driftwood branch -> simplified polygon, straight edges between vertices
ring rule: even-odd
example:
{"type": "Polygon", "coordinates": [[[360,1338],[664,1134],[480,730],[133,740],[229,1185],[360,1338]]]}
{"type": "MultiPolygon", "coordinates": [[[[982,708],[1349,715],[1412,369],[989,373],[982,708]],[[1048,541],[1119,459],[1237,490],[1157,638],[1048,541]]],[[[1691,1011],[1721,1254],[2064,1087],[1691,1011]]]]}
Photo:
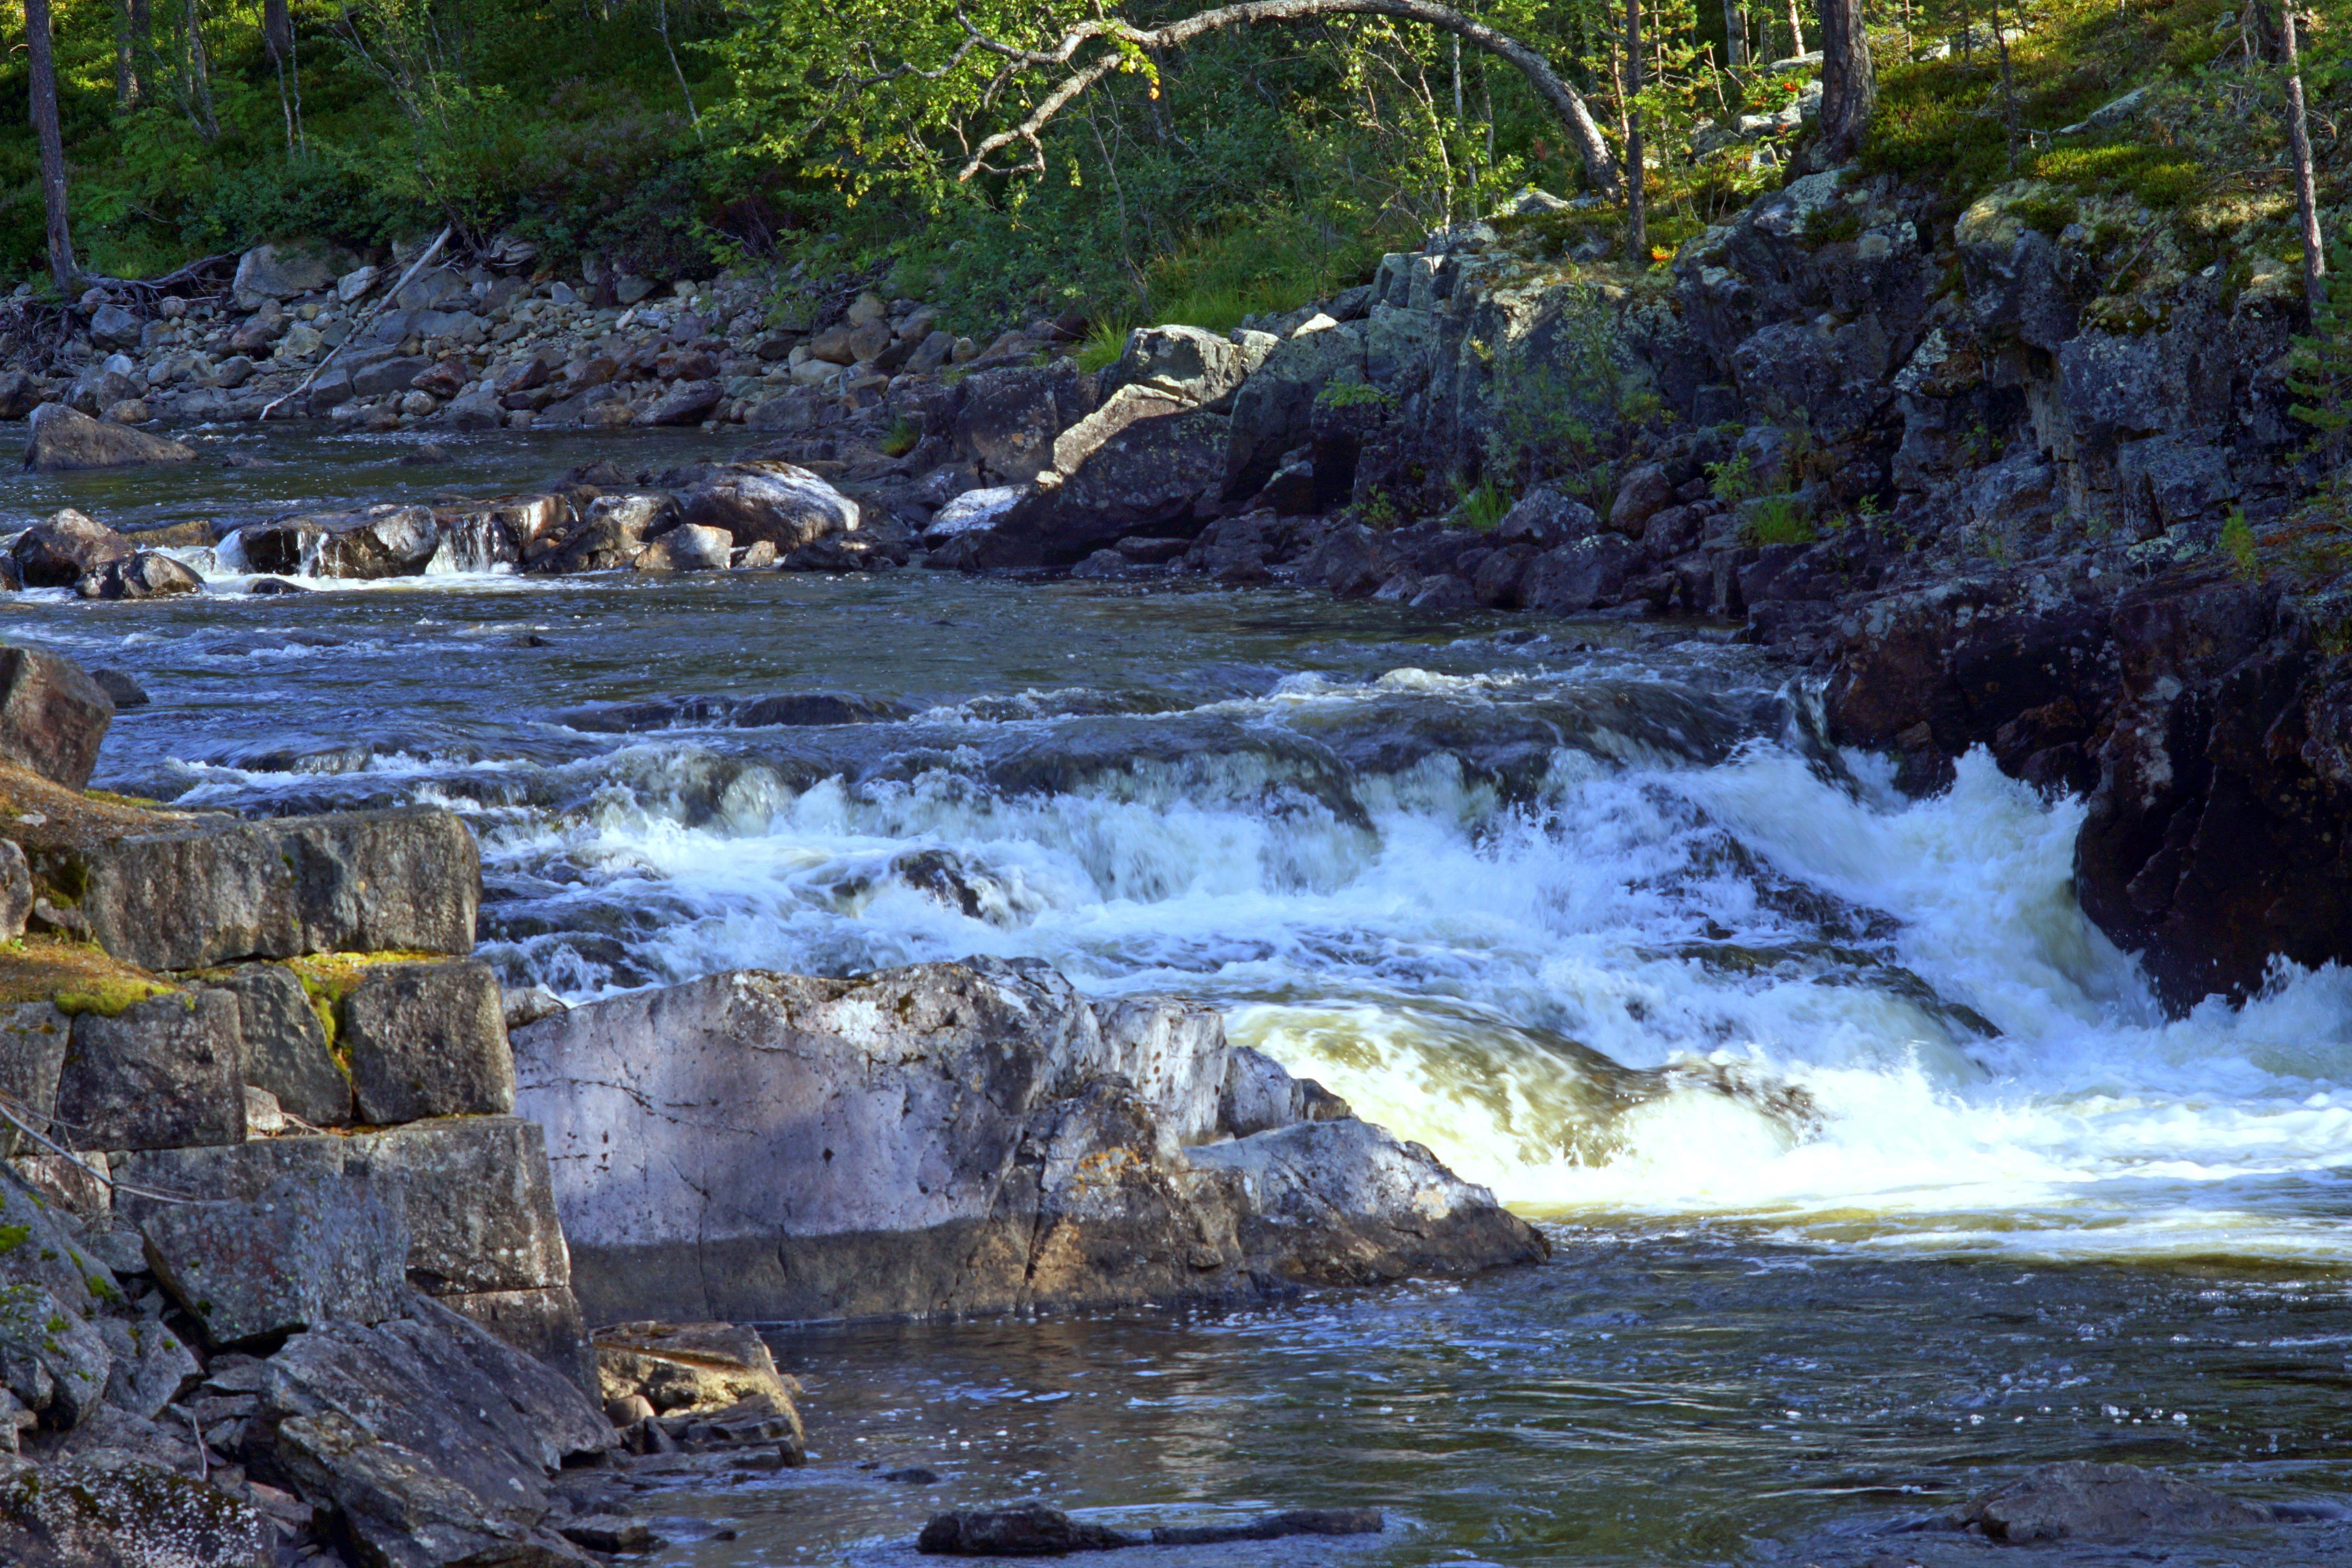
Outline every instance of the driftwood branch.
{"type": "Polygon", "coordinates": [[[1183,17],[1159,28],[1142,29],[1112,16],[1077,22],[1051,49],[1031,50],[985,37],[967,17],[961,17],[968,36],[946,67],[930,73],[902,67],[861,83],[867,86],[909,73],[936,79],[977,50],[999,56],[1013,68],[1067,67],[1090,42],[1104,41],[1112,47],[1063,77],[1020,124],[980,141],[959,173],[960,181],[988,172],[1035,172],[1044,169],[1042,130],[1066,105],[1116,68],[1129,50],[1153,52],[1178,47],[1218,30],[1265,24],[1301,24],[1339,16],[1380,16],[1427,25],[1493,54],[1517,68],[1565,124],[1595,188],[1615,195],[1621,181],[1618,164],[1581,95],[1555,71],[1543,55],[1517,38],[1434,0],[1244,0],[1183,17]],[[1032,156],[1011,171],[997,170],[987,162],[992,154],[1016,144],[1027,144],[1032,156]]]}

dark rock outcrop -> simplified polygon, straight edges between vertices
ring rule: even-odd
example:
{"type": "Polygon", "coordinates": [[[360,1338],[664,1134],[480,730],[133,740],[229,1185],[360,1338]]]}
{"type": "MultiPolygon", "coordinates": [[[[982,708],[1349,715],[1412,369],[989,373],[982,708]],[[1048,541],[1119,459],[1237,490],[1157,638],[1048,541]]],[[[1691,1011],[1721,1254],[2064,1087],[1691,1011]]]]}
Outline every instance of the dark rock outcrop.
{"type": "Polygon", "coordinates": [[[192,461],[197,455],[194,449],[181,442],[144,432],[125,425],[100,421],[59,403],[46,403],[32,411],[29,441],[23,466],[34,471],[53,472],[192,461]]]}
{"type": "Polygon", "coordinates": [[[0,758],[70,789],[84,788],[96,765],[99,750],[114,715],[114,704],[105,692],[73,661],[32,648],[0,646],[0,758]]]}

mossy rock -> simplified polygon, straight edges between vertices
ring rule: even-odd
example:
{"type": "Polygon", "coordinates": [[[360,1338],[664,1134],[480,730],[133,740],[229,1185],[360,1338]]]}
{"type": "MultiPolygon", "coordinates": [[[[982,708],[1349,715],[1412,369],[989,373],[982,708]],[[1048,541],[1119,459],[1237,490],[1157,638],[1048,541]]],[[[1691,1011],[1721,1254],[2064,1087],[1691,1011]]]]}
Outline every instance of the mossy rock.
{"type": "Polygon", "coordinates": [[[111,957],[92,943],[59,937],[33,935],[0,946],[0,1005],[49,1002],[68,1016],[92,1013],[110,1017],[148,998],[184,989],[176,983],[111,957]]]}

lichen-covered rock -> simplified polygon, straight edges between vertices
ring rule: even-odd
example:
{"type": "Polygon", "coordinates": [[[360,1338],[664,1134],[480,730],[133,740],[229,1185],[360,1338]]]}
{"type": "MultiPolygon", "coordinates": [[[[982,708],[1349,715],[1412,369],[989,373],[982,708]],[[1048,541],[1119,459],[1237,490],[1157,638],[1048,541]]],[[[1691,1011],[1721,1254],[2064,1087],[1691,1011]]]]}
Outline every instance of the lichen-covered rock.
{"type": "Polygon", "coordinates": [[[1025,484],[1053,467],[1053,445],[1058,435],[1092,410],[1073,363],[1062,359],[1045,366],[1012,366],[981,371],[965,378],[951,435],[959,450],[979,462],[1003,483],[1025,484]]]}
{"type": "Polygon", "coordinates": [[[338,1041],[349,1063],[359,1120],[378,1126],[453,1115],[506,1113],[513,1109],[514,1078],[503,1018],[502,994],[494,973],[482,962],[466,960],[445,963],[401,963],[370,966],[340,1004],[338,1041]]]}
{"type": "Polygon", "coordinates": [[[235,997],[215,991],[173,991],[131,1004],[112,1016],[93,1010],[76,1016],[59,1077],[57,1104],[62,1142],[78,1150],[139,1150],[243,1142],[246,1136],[245,1100],[239,1059],[239,1009],[235,997]]]}
{"type": "Polygon", "coordinates": [[[22,1407],[37,1415],[47,1426],[73,1427],[90,1418],[102,1403],[112,1364],[111,1355],[96,1329],[47,1289],[29,1280],[0,1285],[0,1384],[22,1407]]]}
{"type": "Polygon", "coordinates": [[[195,1479],[113,1450],[53,1466],[0,1460],[0,1557],[16,1568],[275,1568],[277,1532],[251,1504],[195,1479]]]}
{"type": "Polygon", "coordinates": [[[1101,376],[1097,391],[1107,407],[1118,391],[1130,386],[1150,389],[1188,407],[1212,402],[1238,387],[1250,368],[1241,347],[1230,339],[1194,326],[1168,325],[1134,329],[1128,336],[1119,359],[1101,376]]]}
{"type": "MultiPolygon", "coordinates": [[[[48,1119],[55,1113],[59,1076],[70,1039],[71,1020],[48,1001],[0,1008],[0,1094],[6,1094],[17,1114],[26,1117],[36,1132],[48,1133],[48,1119]]],[[[13,1123],[0,1122],[0,1159],[19,1152],[23,1137],[13,1123]]]]}
{"type": "Polygon", "coordinates": [[[372,1325],[403,1312],[410,1294],[404,1273],[410,1241],[400,1210],[362,1181],[294,1178],[277,1182],[253,1201],[222,1200],[164,1205],[143,1222],[147,1258],[159,1281],[216,1349],[278,1340],[289,1332],[331,1321],[372,1325]]]}
{"type": "Polygon", "coordinates": [[[72,660],[28,647],[0,647],[0,761],[11,762],[69,789],[83,789],[95,767],[99,749],[114,714],[114,705],[103,690],[72,660]]]}
{"type": "Polygon", "coordinates": [[[239,1007],[244,1082],[270,1093],[286,1111],[314,1126],[337,1126],[351,1121],[353,1108],[352,1084],[331,1053],[323,1025],[300,979],[281,964],[256,963],[242,966],[211,984],[236,995],[239,1007]]]}

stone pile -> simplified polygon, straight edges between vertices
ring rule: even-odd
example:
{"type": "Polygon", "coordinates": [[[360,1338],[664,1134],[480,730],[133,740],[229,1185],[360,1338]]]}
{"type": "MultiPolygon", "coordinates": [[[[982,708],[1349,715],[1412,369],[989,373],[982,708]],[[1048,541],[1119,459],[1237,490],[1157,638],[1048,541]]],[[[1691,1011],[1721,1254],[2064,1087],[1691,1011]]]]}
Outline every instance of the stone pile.
{"type": "Polygon", "coordinates": [[[35,1568],[150,1568],[160,1563],[430,1568],[489,1562],[554,1564],[651,1543],[608,1466],[621,1448],[719,1448],[798,1460],[798,1413],[762,1350],[723,1326],[637,1324],[609,1351],[590,1344],[575,1297],[540,1127],[514,1114],[515,1079],[498,980],[471,956],[479,880],[474,840],[446,812],[400,810],[258,822],[152,811],[81,793],[113,709],[108,695],[68,660],[16,647],[0,652],[0,1559],[35,1568]],[[619,1397],[652,1401],[624,1435],[598,1406],[619,1397]]]}

